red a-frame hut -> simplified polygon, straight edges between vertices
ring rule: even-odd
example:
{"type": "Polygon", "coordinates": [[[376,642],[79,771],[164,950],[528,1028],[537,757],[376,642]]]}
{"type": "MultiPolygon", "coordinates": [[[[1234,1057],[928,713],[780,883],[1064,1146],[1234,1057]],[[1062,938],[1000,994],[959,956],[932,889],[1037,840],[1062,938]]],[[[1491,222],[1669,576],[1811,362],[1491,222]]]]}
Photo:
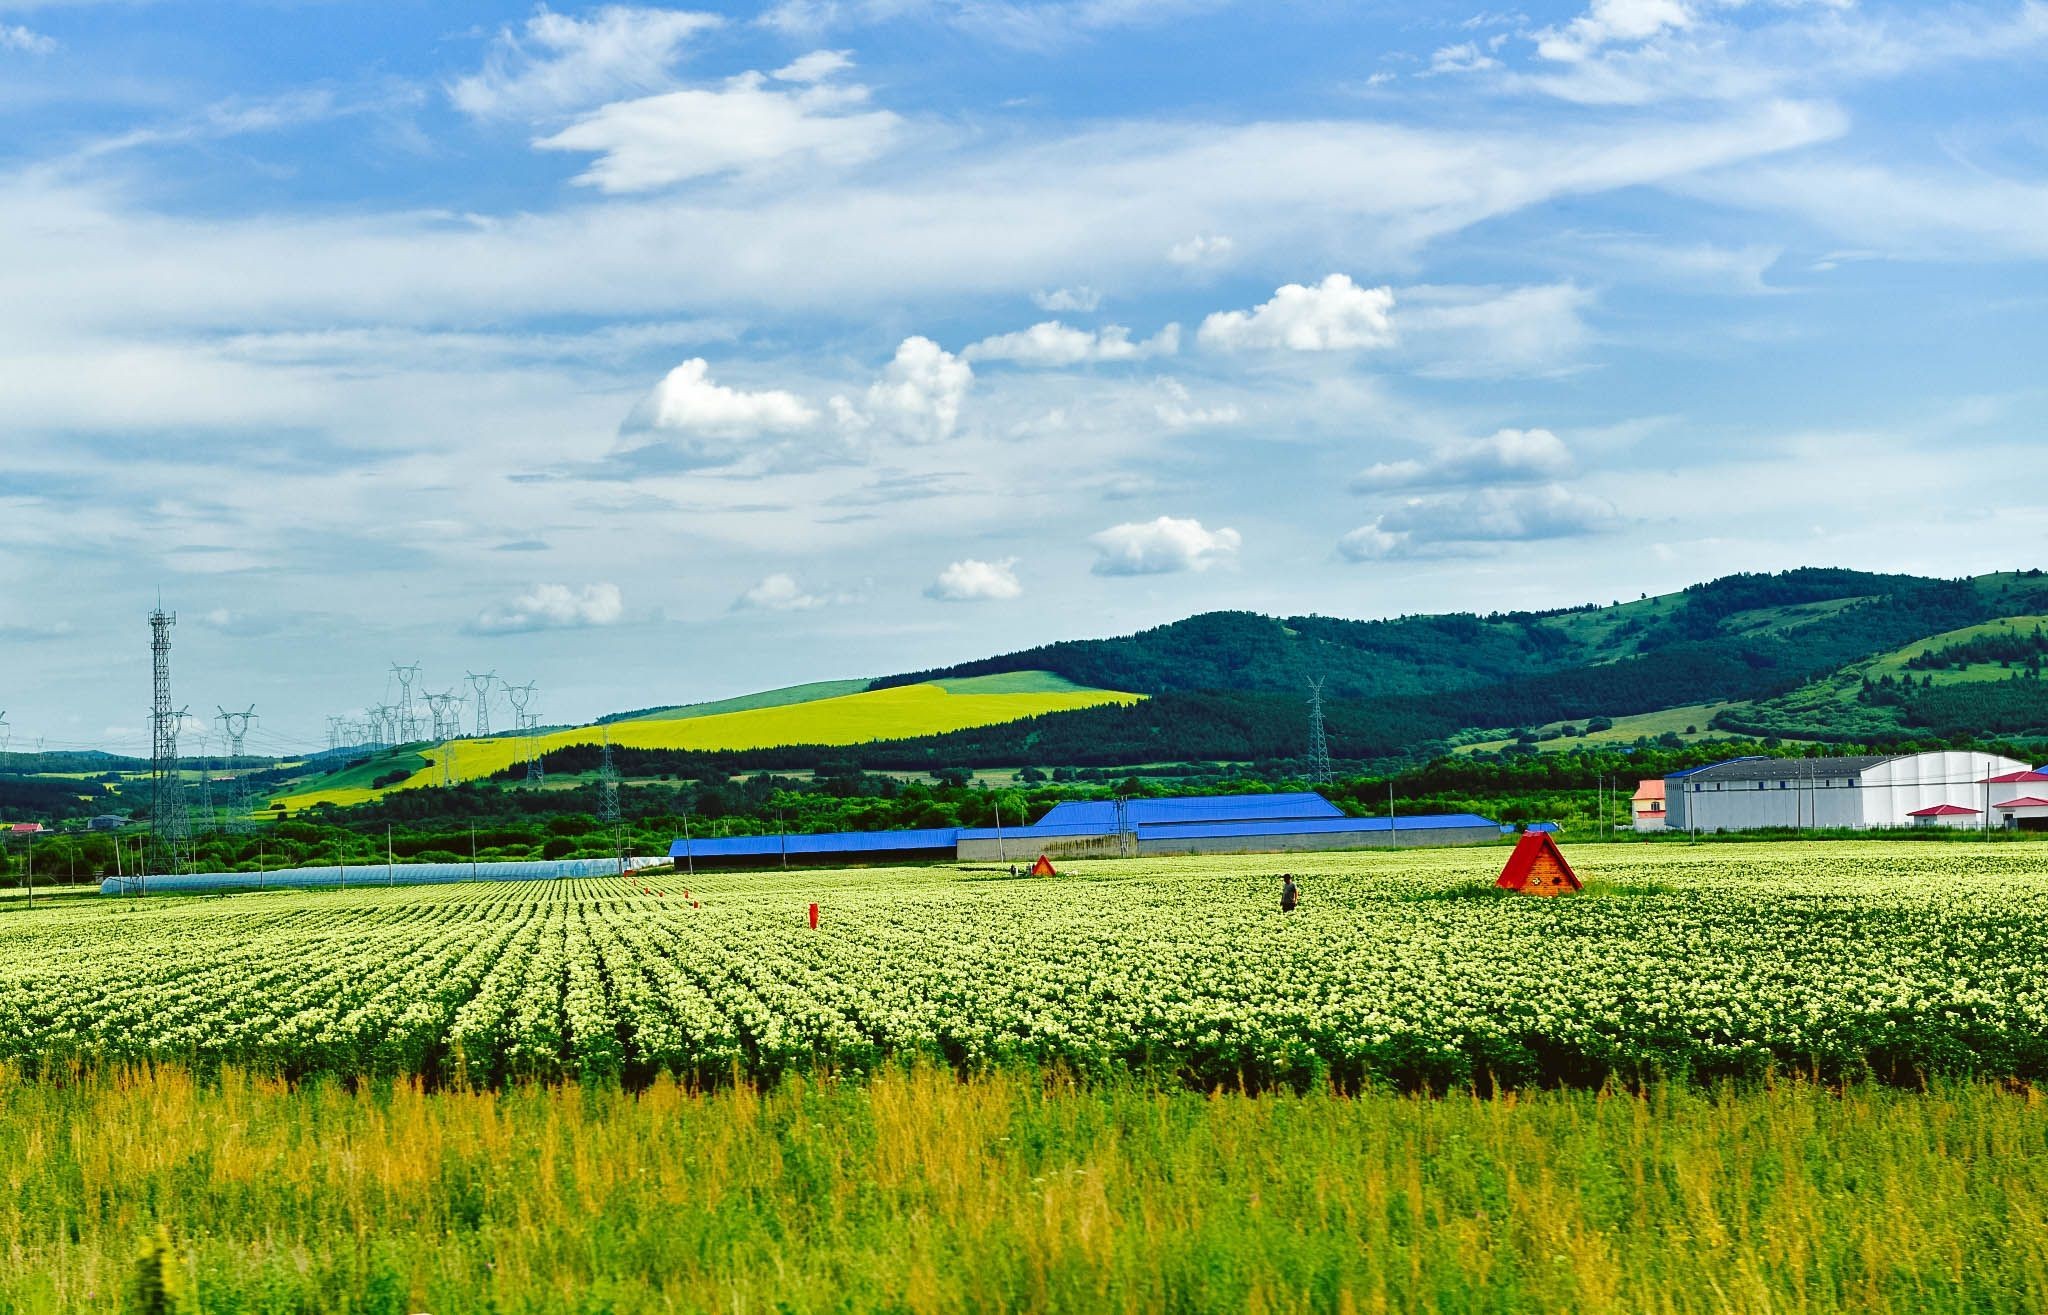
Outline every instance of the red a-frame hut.
{"type": "Polygon", "coordinates": [[[1551,833],[1530,831],[1521,837],[1496,884],[1500,888],[1538,896],[1552,896],[1576,892],[1584,885],[1564,858],[1551,833]]]}

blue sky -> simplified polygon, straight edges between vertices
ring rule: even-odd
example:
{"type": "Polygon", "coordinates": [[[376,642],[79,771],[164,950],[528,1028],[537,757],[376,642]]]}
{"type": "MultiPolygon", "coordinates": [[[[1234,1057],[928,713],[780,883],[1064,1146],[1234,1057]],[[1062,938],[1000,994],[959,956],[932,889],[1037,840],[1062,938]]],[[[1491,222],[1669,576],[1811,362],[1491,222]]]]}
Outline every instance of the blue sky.
{"type": "Polygon", "coordinates": [[[256,703],[263,749],[324,744],[325,719],[385,699],[391,661],[419,661],[436,690],[486,667],[538,685],[547,720],[960,660],[1054,638],[1118,633],[1216,607],[1363,616],[1605,602],[1736,571],[1830,564],[1953,575],[2044,564],[2042,345],[2048,336],[2048,3],[1642,0],[1525,6],[1200,0],[814,0],[704,7],[0,1],[0,699],[15,745],[145,747],[148,607],[177,609],[176,694],[198,712],[256,703]]]}

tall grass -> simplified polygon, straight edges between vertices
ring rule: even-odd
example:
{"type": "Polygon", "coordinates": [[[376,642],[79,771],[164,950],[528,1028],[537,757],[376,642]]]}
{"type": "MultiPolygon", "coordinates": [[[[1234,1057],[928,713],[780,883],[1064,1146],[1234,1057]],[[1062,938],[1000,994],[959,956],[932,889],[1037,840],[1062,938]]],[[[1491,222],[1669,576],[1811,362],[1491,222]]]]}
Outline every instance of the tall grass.
{"type": "Polygon", "coordinates": [[[562,1086],[429,1094],[407,1084],[358,1091],[164,1067],[27,1080],[0,1069],[0,1311],[135,1309],[357,1312],[1037,1310],[1211,1311],[2042,1311],[2048,1300],[2048,1105],[2037,1090],[1962,1083],[1922,1092],[1780,1083],[1740,1091],[1556,1092],[1493,1099],[1200,1094],[999,1073],[963,1081],[936,1071],[885,1072],[861,1084],[809,1080],[699,1094],[662,1081],[642,1093],[562,1086]]]}

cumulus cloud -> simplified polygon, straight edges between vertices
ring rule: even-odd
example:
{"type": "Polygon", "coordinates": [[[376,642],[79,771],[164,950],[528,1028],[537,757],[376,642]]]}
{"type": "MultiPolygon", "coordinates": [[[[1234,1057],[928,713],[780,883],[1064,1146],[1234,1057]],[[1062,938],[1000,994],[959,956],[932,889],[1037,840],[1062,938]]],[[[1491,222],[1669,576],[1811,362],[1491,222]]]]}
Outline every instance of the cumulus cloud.
{"type": "Polygon", "coordinates": [[[1616,509],[1605,500],[1551,484],[1527,489],[1496,488],[1409,498],[1368,524],[1343,536],[1336,545],[1340,556],[1358,562],[1398,558],[1469,556],[1496,550],[1502,544],[1575,537],[1603,532],[1620,523],[1616,509]]]}
{"type": "Polygon", "coordinates": [[[832,410],[843,428],[854,434],[877,430],[917,443],[941,442],[956,432],[964,400],[974,378],[971,366],[926,337],[913,336],[904,340],[882,375],[868,390],[863,404],[856,404],[843,397],[832,398],[832,410]]]}
{"type": "Polygon", "coordinates": [[[481,71],[458,79],[447,88],[450,99],[459,109],[477,118],[537,117],[584,108],[624,93],[650,90],[664,85],[687,39],[724,21],[715,14],[610,4],[578,19],[540,8],[520,29],[502,28],[488,50],[481,71]]]}
{"type": "Polygon", "coordinates": [[[0,24],[0,51],[13,51],[37,55],[47,55],[55,52],[58,47],[56,40],[22,25],[0,24]]]}
{"type": "Polygon", "coordinates": [[[1056,320],[1043,322],[1023,331],[994,336],[968,346],[960,355],[966,360],[1004,360],[1031,366],[1055,367],[1094,362],[1130,361],[1175,354],[1179,349],[1180,325],[1170,323],[1150,339],[1135,343],[1130,337],[1130,329],[1112,324],[1095,331],[1072,327],[1056,320]]]}
{"type": "Polygon", "coordinates": [[[955,562],[947,566],[924,592],[926,597],[940,601],[1004,601],[1021,596],[1022,587],[1014,572],[1015,558],[991,562],[969,558],[955,562]]]}
{"type": "Polygon", "coordinates": [[[788,612],[814,610],[827,605],[828,599],[803,589],[791,574],[775,573],[767,576],[739,596],[733,606],[736,611],[759,611],[788,612]]]}
{"type": "Polygon", "coordinates": [[[1090,287],[1081,285],[1070,288],[1061,288],[1050,291],[1041,290],[1032,294],[1032,300],[1040,309],[1049,311],[1090,313],[1098,309],[1102,301],[1101,293],[1090,287]]]}
{"type": "Polygon", "coordinates": [[[1099,576],[1121,576],[1205,570],[1214,565],[1234,563],[1241,544],[1241,535],[1230,527],[1209,531],[1196,519],[1161,516],[1152,521],[1119,524],[1090,537],[1099,555],[1091,570],[1099,576]]]}
{"type": "Polygon", "coordinates": [[[1504,428],[1485,438],[1460,440],[1440,446],[1427,460],[1406,460],[1372,465],[1353,480],[1354,492],[1374,492],[1463,485],[1528,483],[1551,480],[1571,471],[1572,457],[1567,445],[1551,431],[1542,428],[1526,429],[1504,428]]]}
{"type": "Polygon", "coordinates": [[[632,413],[623,428],[626,434],[661,443],[672,454],[698,464],[713,464],[740,456],[754,440],[800,432],[818,420],[818,412],[794,394],[784,390],[745,391],[721,385],[710,377],[706,360],[692,357],[670,371],[632,413]]]}
{"type": "Polygon", "coordinates": [[[486,609],[477,616],[472,628],[483,633],[507,633],[538,630],[602,627],[618,623],[623,613],[621,590],[613,583],[598,583],[580,587],[561,584],[538,584],[503,605],[486,609]]]}
{"type": "Polygon", "coordinates": [[[1218,312],[1208,316],[1200,327],[1199,340],[1206,346],[1220,350],[1281,349],[1300,351],[1326,351],[1385,347],[1396,338],[1391,315],[1395,297],[1389,287],[1363,288],[1343,274],[1331,274],[1314,287],[1290,283],[1279,288],[1272,299],[1247,311],[1218,312]]]}
{"type": "Polygon", "coordinates": [[[575,181],[611,194],[642,192],[719,174],[759,172],[774,167],[844,167],[868,160],[881,150],[900,124],[899,116],[885,110],[866,110],[867,88],[819,83],[774,87],[766,75],[751,71],[729,79],[718,89],[687,89],[604,105],[561,131],[534,142],[539,149],[591,153],[598,157],[575,181]]]}
{"type": "Polygon", "coordinates": [[[1234,243],[1227,235],[1199,235],[1173,245],[1167,250],[1167,259],[1173,263],[1190,267],[1220,265],[1228,261],[1234,251],[1234,243]]]}

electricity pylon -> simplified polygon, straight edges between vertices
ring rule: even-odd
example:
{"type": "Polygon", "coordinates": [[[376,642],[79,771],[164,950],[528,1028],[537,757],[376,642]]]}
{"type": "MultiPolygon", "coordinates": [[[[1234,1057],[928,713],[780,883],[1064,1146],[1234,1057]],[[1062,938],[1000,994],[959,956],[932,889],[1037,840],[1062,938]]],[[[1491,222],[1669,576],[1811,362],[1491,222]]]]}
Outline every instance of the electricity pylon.
{"type": "Polygon", "coordinates": [[[475,733],[479,738],[490,735],[489,708],[489,696],[493,685],[499,681],[494,671],[483,674],[465,672],[476,694],[475,733]]]}
{"type": "MultiPolygon", "coordinates": [[[[229,781],[227,829],[232,832],[247,831],[249,824],[249,804],[245,773],[237,773],[235,760],[243,757],[245,740],[250,724],[257,718],[253,704],[245,712],[231,713],[217,705],[218,718],[221,722],[227,747],[227,768],[230,774],[229,781]]],[[[330,748],[334,739],[330,728],[330,748]]]]}
{"type": "Polygon", "coordinates": [[[1320,783],[1328,783],[1333,779],[1325,730],[1322,697],[1323,679],[1318,677],[1308,680],[1312,695],[1309,701],[1310,713],[1309,746],[1309,780],[1320,783]]]}

